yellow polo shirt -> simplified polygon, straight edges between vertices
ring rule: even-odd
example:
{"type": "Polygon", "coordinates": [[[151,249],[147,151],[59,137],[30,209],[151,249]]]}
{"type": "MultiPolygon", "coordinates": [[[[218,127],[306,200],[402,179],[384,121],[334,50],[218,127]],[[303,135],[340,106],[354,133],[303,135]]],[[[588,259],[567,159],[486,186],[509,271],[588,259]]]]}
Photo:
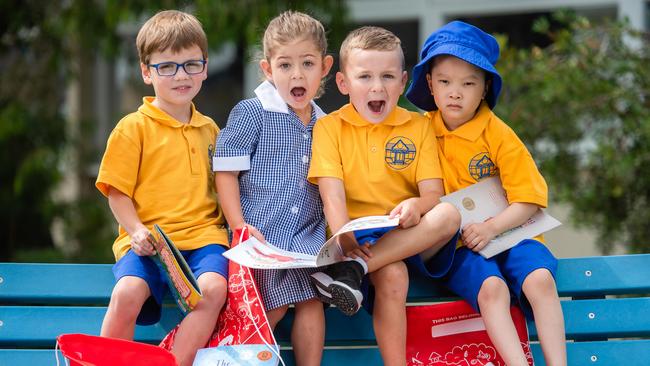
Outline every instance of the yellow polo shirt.
{"type": "MultiPolygon", "coordinates": [[[[438,149],[444,180],[445,193],[451,193],[471,185],[484,178],[499,175],[509,203],[519,202],[536,204],[542,207],[547,207],[548,201],[548,188],[531,155],[525,146],[512,129],[496,116],[484,101],[474,118],[452,131],[448,130],[443,121],[440,111],[430,112],[425,114],[431,119],[437,140],[438,149]]],[[[534,239],[542,241],[541,235],[534,239]]]]}
{"type": "MultiPolygon", "coordinates": [[[[151,229],[157,223],[180,250],[191,250],[215,243],[228,245],[224,216],[218,206],[211,163],[214,152],[214,145],[219,129],[212,119],[201,114],[192,106],[192,117],[189,123],[183,124],[151,104],[153,97],[146,97],[137,111],[124,117],[116,126],[109,137],[96,182],[97,189],[107,197],[109,185],[130,197],[143,224],[151,229]]],[[[118,236],[113,245],[113,251],[117,261],[130,249],[130,238],[120,225],[118,236]]]]}
{"type": "Polygon", "coordinates": [[[318,120],[313,130],[312,159],[308,176],[309,181],[316,184],[319,177],[332,177],[340,179],[344,182],[348,214],[352,220],[363,216],[388,214],[398,203],[409,198],[419,196],[418,182],[429,179],[442,179],[435,139],[431,124],[419,114],[397,107],[381,124],[372,124],[363,119],[351,104],[347,104],[340,109],[318,120]]]}

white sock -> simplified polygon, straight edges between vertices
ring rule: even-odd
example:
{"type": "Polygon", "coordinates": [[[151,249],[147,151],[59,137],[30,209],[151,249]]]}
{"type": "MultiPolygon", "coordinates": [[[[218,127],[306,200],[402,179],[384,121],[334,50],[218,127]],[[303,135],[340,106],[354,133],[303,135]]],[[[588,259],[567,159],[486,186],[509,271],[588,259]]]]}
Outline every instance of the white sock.
{"type": "Polygon", "coordinates": [[[354,258],[346,257],[345,261],[354,261],[358,263],[362,266],[364,273],[364,275],[368,273],[368,267],[366,261],[359,257],[354,258]]]}

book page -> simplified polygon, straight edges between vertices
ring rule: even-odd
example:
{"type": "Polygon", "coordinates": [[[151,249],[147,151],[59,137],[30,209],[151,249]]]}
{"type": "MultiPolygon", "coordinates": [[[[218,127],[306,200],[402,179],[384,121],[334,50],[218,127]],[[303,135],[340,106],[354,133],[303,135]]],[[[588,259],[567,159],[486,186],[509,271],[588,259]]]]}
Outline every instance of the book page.
{"type": "Polygon", "coordinates": [[[246,241],[242,242],[225,252],[224,256],[230,260],[246,267],[260,269],[278,269],[301,268],[316,267],[316,256],[283,250],[269,243],[263,243],[251,235],[246,241]]]}
{"type": "MultiPolygon", "coordinates": [[[[440,200],[454,205],[459,211],[461,215],[461,229],[471,223],[481,223],[499,214],[509,206],[505,191],[502,187],[500,178],[496,176],[484,179],[468,187],[444,196],[440,200]]],[[[479,252],[482,256],[489,258],[510,248],[517,244],[522,240],[532,238],[562,224],[540,208],[527,222],[522,225],[507,231],[494,238],[488,245],[479,252]]]]}
{"type": "Polygon", "coordinates": [[[510,248],[523,240],[532,238],[561,225],[560,221],[549,215],[544,210],[539,209],[527,222],[517,227],[503,233],[494,238],[487,246],[482,249],[479,253],[486,258],[489,258],[510,248]]]}
{"type": "Polygon", "coordinates": [[[342,234],[363,230],[394,228],[399,224],[399,218],[390,219],[386,216],[369,216],[353,220],[345,225],[324,244],[316,256],[284,250],[277,247],[268,242],[262,243],[252,236],[247,240],[230,249],[224,253],[225,257],[239,264],[250,268],[263,269],[277,269],[318,267],[344,260],[339,240],[342,234]]]}
{"type": "Polygon", "coordinates": [[[369,216],[358,218],[347,223],[324,244],[317,256],[317,263],[319,267],[341,261],[345,258],[342,248],[343,246],[341,241],[346,237],[342,234],[350,233],[362,230],[371,231],[375,229],[383,231],[388,228],[392,229],[399,225],[399,217],[390,218],[388,215],[382,216],[369,216]]]}

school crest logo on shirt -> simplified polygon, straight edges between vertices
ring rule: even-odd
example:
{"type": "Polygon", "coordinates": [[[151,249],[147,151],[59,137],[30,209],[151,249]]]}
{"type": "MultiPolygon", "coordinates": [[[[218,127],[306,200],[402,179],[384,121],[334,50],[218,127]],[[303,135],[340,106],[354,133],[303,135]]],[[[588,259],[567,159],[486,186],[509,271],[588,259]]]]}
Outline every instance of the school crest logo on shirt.
{"type": "Polygon", "coordinates": [[[488,152],[481,152],[473,157],[470,161],[468,168],[469,174],[477,181],[481,180],[481,179],[497,175],[498,174],[498,170],[496,166],[491,159],[488,152]]]}
{"type": "Polygon", "coordinates": [[[415,158],[416,154],[416,147],[411,139],[401,136],[397,136],[388,141],[385,148],[385,162],[392,168],[396,170],[400,170],[409,166],[415,158]]]}

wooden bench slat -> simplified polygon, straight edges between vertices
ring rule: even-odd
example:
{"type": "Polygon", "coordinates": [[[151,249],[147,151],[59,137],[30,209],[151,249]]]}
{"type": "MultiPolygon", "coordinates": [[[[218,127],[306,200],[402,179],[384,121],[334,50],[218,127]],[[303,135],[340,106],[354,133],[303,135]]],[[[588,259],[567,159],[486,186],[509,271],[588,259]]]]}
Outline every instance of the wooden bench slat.
{"type": "MultiPolygon", "coordinates": [[[[363,345],[376,345],[374,333],[372,326],[367,326],[372,324],[372,317],[365,310],[361,309],[358,313],[351,317],[346,316],[333,306],[325,310],[326,322],[326,332],[325,337],[327,346],[352,345],[360,346],[363,345]]],[[[275,332],[276,339],[283,344],[290,344],[291,327],[294,317],[294,310],[292,307],[276,327],[275,332]]]]}
{"type": "MultiPolygon", "coordinates": [[[[647,309],[650,309],[650,298],[625,298],[621,299],[561,301],[565,320],[566,338],[579,340],[586,339],[611,338],[640,337],[650,336],[650,319],[647,315],[647,309]]],[[[528,326],[531,339],[537,339],[537,331],[533,323],[529,322],[528,326]]]]}
{"type": "MultiPolygon", "coordinates": [[[[344,365],[348,366],[363,365],[370,366],[383,364],[379,350],[375,347],[370,348],[337,348],[333,349],[329,348],[324,348],[321,365],[344,365]]],[[[296,366],[292,351],[288,350],[284,351],[280,351],[286,366],[296,366]]]]}
{"type": "MultiPolygon", "coordinates": [[[[5,306],[0,313],[0,320],[3,324],[0,328],[0,346],[25,347],[33,347],[38,348],[54,346],[56,337],[61,334],[72,333],[80,333],[98,335],[100,331],[102,321],[106,311],[106,307],[78,307],[56,306],[5,306]]],[[[180,313],[176,307],[166,306],[160,322],[152,326],[136,326],[135,340],[156,344],[180,321],[180,313]]]]}
{"type": "MultiPolygon", "coordinates": [[[[650,317],[647,317],[647,311],[650,307],[650,298],[624,298],[622,299],[592,300],[563,300],[562,304],[565,320],[567,339],[591,339],[629,337],[641,337],[650,336],[650,317]],[[593,319],[589,317],[591,313],[595,314],[593,319]],[[622,310],[623,314],[619,314],[622,310]]],[[[352,317],[347,317],[334,308],[327,308],[326,313],[326,337],[328,345],[350,344],[363,345],[376,344],[372,329],[367,326],[372,324],[372,317],[363,309],[352,317]]],[[[285,344],[290,342],[290,328],[293,321],[293,309],[290,309],[285,318],[278,325],[275,333],[277,339],[285,344]]],[[[533,323],[529,322],[528,326],[531,339],[537,340],[537,331],[533,323]]]]}
{"type": "MultiPolygon", "coordinates": [[[[53,346],[51,349],[0,349],[0,366],[26,365],[33,366],[49,366],[56,365],[56,357],[53,346]]],[[[60,365],[66,365],[62,355],[59,352],[59,359],[60,365]]]]}
{"type": "MultiPolygon", "coordinates": [[[[108,304],[114,283],[114,278],[109,264],[51,264],[29,263],[0,263],[0,276],[3,280],[0,284],[0,301],[14,303],[40,303],[51,304],[55,303],[108,304]]],[[[411,281],[408,300],[418,302],[432,300],[440,301],[442,297],[452,299],[457,297],[430,280],[416,274],[411,281]]]]}
{"type": "Polygon", "coordinates": [[[74,303],[87,304],[107,304],[115,281],[109,264],[52,264],[0,263],[0,301],[14,303],[33,303],[56,304],[74,303]]]}
{"type": "MultiPolygon", "coordinates": [[[[41,302],[66,301],[100,303],[107,303],[114,283],[110,264],[48,264],[26,263],[0,263],[0,301],[15,302],[41,302]]],[[[650,293],[650,254],[559,259],[557,286],[561,296],[600,296],[610,294],[635,294],[650,293]],[[636,270],[629,271],[630,267],[636,270]]],[[[439,302],[441,297],[454,297],[450,293],[420,276],[413,276],[409,293],[410,301],[419,301],[436,298],[439,302]]]]}
{"type": "Polygon", "coordinates": [[[557,274],[557,285],[560,296],[593,296],[627,294],[650,294],[650,254],[640,254],[638,255],[625,255],[560,259],[557,274]]]}
{"type": "MultiPolygon", "coordinates": [[[[623,341],[612,340],[608,341],[582,342],[571,342],[567,343],[567,365],[612,366],[648,366],[650,358],[650,340],[629,340],[623,341]]],[[[543,354],[539,343],[531,344],[531,349],[535,362],[535,366],[545,366],[543,354]]]]}
{"type": "MultiPolygon", "coordinates": [[[[63,333],[75,333],[98,334],[105,311],[105,307],[29,306],[3,306],[0,333],[0,344],[12,344],[26,346],[49,346],[57,335],[63,333]]],[[[565,317],[567,339],[588,339],[650,336],[650,319],[646,315],[646,309],[650,308],[650,298],[626,298],[620,299],[563,301],[562,305],[565,317]]],[[[368,325],[372,323],[371,316],[363,310],[352,317],[347,317],[334,308],[328,308],[326,312],[327,325],[326,335],[327,345],[375,345],[374,333],[368,325]]],[[[180,314],[173,305],[165,306],[164,317],[156,327],[138,327],[137,339],[147,342],[155,343],[180,320],[180,314]]],[[[285,319],[281,321],[276,330],[276,335],[279,341],[288,342],[290,338],[290,329],[294,311],[290,311],[285,319]]],[[[537,332],[533,323],[529,323],[530,339],[537,339],[537,332]]]]}
{"type": "MultiPolygon", "coordinates": [[[[324,349],[322,364],[335,365],[381,365],[382,361],[379,352],[378,348],[349,348],[345,349],[324,349]]],[[[37,350],[27,349],[0,349],[0,366],[18,365],[41,366],[51,366],[56,364],[54,348],[37,350]]],[[[285,362],[286,366],[295,366],[295,364],[291,350],[282,350],[281,354],[285,362]]],[[[59,351],[59,359],[62,365],[64,364],[63,357],[59,351]]]]}
{"type": "MultiPolygon", "coordinates": [[[[613,340],[605,342],[571,342],[567,344],[568,365],[579,365],[608,366],[612,365],[639,366],[646,366],[650,357],[650,340],[639,340],[617,341],[613,340]]],[[[342,349],[324,349],[323,364],[336,365],[380,365],[382,361],[377,348],[346,348],[342,349]]],[[[0,349],[0,360],[6,361],[6,365],[51,366],[56,363],[54,348],[39,350],[11,349],[0,349]]],[[[534,342],[531,347],[536,366],[545,366],[540,345],[534,342]]],[[[282,350],[281,354],[287,366],[295,366],[291,350],[282,350]]],[[[5,364],[0,361],[0,365],[5,366],[5,364]]],[[[61,354],[59,358],[63,363],[61,354]]]]}
{"type": "MultiPolygon", "coordinates": [[[[567,297],[601,297],[607,295],[638,294],[650,294],[650,254],[639,254],[637,255],[628,255],[559,259],[557,275],[557,286],[560,296],[567,297]]],[[[457,298],[447,290],[418,274],[411,273],[409,292],[409,300],[414,302],[452,300],[457,298]]]]}

